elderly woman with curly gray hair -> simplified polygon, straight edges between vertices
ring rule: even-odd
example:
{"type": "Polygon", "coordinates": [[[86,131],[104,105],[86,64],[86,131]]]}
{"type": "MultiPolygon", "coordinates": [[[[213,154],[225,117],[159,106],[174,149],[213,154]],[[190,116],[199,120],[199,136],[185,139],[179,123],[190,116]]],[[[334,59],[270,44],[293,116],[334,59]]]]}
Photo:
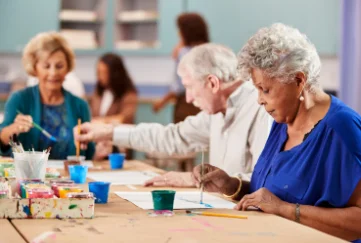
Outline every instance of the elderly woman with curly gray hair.
{"type": "Polygon", "coordinates": [[[241,199],[234,209],[244,210],[252,206],[266,213],[275,214],[350,241],[361,242],[361,116],[338,99],[325,93],[320,86],[319,80],[321,65],[320,59],[315,47],[300,30],[281,24],[274,24],[269,27],[261,29],[251,37],[239,53],[239,69],[244,79],[251,79],[258,90],[258,101],[275,121],[264,149],[256,165],[250,183],[238,177],[231,177],[219,168],[209,165],[205,166],[205,176],[201,176],[201,166],[196,167],[192,173],[198,187],[202,183],[206,191],[219,192],[232,199],[241,199]]]}

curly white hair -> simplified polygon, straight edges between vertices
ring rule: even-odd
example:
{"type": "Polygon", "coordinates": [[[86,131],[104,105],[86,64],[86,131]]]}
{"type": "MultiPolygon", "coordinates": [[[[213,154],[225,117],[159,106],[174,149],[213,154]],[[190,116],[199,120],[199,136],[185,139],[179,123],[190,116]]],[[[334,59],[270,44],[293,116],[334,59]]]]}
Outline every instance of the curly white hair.
{"type": "Polygon", "coordinates": [[[247,42],[238,54],[238,68],[239,74],[243,80],[248,80],[252,69],[257,68],[263,70],[266,75],[270,78],[279,78],[281,82],[288,83],[293,82],[295,74],[299,72],[303,72],[307,78],[306,88],[312,92],[320,87],[319,80],[321,65],[320,59],[315,47],[306,36],[296,29],[281,23],[277,23],[268,27],[259,29],[247,42]]]}
{"type": "Polygon", "coordinates": [[[212,74],[216,76],[225,83],[229,82],[236,81],[238,77],[238,69],[237,71],[238,62],[236,54],[229,48],[222,45],[211,43],[207,43],[195,47],[185,55],[184,55],[179,64],[177,72],[179,76],[183,77],[186,75],[196,80],[203,81],[206,76],[212,74]]]}

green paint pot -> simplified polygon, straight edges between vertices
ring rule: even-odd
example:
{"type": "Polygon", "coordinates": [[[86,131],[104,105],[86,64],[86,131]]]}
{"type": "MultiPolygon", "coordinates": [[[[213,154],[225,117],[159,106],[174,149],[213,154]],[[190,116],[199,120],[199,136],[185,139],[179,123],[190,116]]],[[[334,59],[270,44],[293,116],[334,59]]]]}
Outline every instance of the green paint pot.
{"type": "Polygon", "coordinates": [[[174,200],[175,194],[176,192],[172,190],[155,190],[151,192],[153,201],[154,210],[168,210],[172,211],[173,210],[174,200]]]}

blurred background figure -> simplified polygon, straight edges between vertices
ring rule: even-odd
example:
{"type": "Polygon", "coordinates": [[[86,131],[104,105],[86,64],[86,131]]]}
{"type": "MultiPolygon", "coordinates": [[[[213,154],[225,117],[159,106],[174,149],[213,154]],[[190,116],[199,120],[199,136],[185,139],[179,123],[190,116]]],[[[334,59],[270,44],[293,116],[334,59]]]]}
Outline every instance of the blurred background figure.
{"type": "Polygon", "coordinates": [[[121,58],[115,54],[107,53],[100,58],[97,64],[97,79],[96,88],[91,100],[91,110],[93,118],[92,121],[108,123],[120,123],[133,124],[137,106],[137,92],[132,80],[125,67],[121,58]]]}
{"type": "MultiPolygon", "coordinates": [[[[209,37],[207,24],[201,15],[194,13],[184,13],[179,15],[177,19],[177,25],[178,29],[179,41],[172,51],[172,56],[176,63],[176,69],[182,57],[191,50],[192,47],[209,42],[209,37]]],[[[154,103],[153,108],[154,111],[157,112],[164,108],[164,106],[173,100],[176,100],[174,110],[173,122],[177,123],[184,120],[188,116],[197,114],[200,110],[192,104],[187,103],[186,100],[185,89],[182,84],[181,79],[176,73],[175,75],[175,79],[170,88],[170,91],[163,97],[158,101],[154,103]]]]}
{"type": "MultiPolygon", "coordinates": [[[[97,81],[95,91],[90,101],[91,110],[93,118],[92,117],[92,122],[99,122],[117,124],[123,123],[128,124],[133,124],[137,108],[137,91],[120,56],[112,53],[106,53],[97,61],[97,81]]],[[[95,159],[100,160],[105,159],[110,153],[119,151],[118,148],[114,147],[111,141],[97,143],[95,159]]],[[[128,149],[127,153],[127,157],[130,158],[132,153],[128,149]]]]}

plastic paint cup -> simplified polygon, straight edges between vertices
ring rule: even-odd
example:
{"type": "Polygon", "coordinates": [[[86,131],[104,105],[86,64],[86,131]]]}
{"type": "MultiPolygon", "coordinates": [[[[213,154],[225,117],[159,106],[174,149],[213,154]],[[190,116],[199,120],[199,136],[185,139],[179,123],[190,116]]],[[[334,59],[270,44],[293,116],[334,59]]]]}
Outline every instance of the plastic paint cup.
{"type": "Polygon", "coordinates": [[[109,154],[109,157],[110,167],[113,171],[115,169],[119,169],[123,168],[124,161],[125,159],[125,154],[121,153],[112,153],[114,154],[109,154]]]}
{"type": "Polygon", "coordinates": [[[100,204],[104,204],[108,202],[108,198],[110,185],[110,182],[104,182],[99,181],[95,182],[90,182],[88,183],[89,187],[89,192],[92,192],[94,195],[95,199],[95,203],[100,204]]]}
{"type": "Polygon", "coordinates": [[[67,198],[67,194],[75,192],[79,193],[84,191],[79,187],[72,185],[73,186],[59,187],[58,186],[58,191],[60,199],[61,198],[67,198]]]}
{"type": "Polygon", "coordinates": [[[175,194],[176,192],[172,190],[155,190],[151,192],[153,201],[154,210],[168,210],[173,211],[174,202],[175,194]]]}
{"type": "Polygon", "coordinates": [[[76,183],[80,184],[84,184],[86,181],[87,174],[88,170],[88,166],[84,165],[70,165],[69,167],[68,165],[70,177],[71,181],[72,180],[76,183]]]}
{"type": "Polygon", "coordinates": [[[13,152],[14,158],[15,173],[16,177],[17,180],[30,179],[37,179],[44,180],[45,178],[46,169],[48,160],[49,154],[42,152],[27,152],[19,153],[13,152]]]}

